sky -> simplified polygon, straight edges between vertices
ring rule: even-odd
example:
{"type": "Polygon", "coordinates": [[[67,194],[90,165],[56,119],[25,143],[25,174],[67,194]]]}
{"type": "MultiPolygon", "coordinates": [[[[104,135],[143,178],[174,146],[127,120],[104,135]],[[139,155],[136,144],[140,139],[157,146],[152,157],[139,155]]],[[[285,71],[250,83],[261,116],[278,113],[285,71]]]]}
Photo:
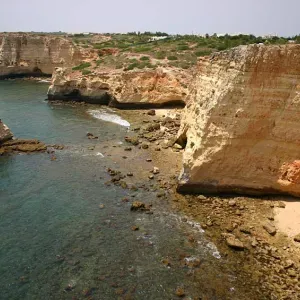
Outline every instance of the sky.
{"type": "Polygon", "coordinates": [[[0,31],[39,31],[52,32],[56,31],[73,32],[103,32],[156,31],[161,31],[169,33],[187,34],[240,33],[260,35],[273,34],[284,36],[300,34],[300,20],[299,16],[300,6],[300,0],[164,0],[72,0],[0,0],[0,31]]]}

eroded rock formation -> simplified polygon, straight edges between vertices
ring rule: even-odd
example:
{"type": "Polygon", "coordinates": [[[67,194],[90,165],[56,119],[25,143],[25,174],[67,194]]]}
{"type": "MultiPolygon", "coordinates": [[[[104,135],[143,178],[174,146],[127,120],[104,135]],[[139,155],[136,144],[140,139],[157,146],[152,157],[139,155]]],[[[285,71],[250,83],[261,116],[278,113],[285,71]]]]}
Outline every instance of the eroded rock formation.
{"type": "Polygon", "coordinates": [[[56,67],[62,66],[67,67],[75,65],[81,61],[83,56],[82,50],[75,47],[69,39],[61,37],[48,36],[41,36],[25,33],[21,34],[15,33],[0,33],[0,78],[5,78],[22,76],[47,75],[51,75],[56,67]]]}
{"type": "Polygon", "coordinates": [[[158,107],[168,105],[184,105],[184,101],[187,93],[187,85],[191,77],[188,71],[177,69],[164,69],[137,71],[114,71],[102,73],[93,73],[84,77],[80,71],[72,72],[63,68],[57,68],[52,79],[52,84],[48,92],[48,100],[64,100],[85,101],[91,103],[108,104],[115,107],[124,108],[128,107],[131,108],[158,107]]]}
{"type": "Polygon", "coordinates": [[[17,139],[13,139],[13,135],[9,128],[0,120],[0,156],[6,154],[12,153],[27,152],[25,153],[34,152],[39,152],[47,150],[47,146],[43,143],[39,141],[34,139],[32,140],[17,139]]]}
{"type": "Polygon", "coordinates": [[[207,59],[202,59],[198,66],[198,73],[189,96],[190,100],[186,108],[177,141],[187,144],[184,154],[184,165],[177,190],[185,192],[217,193],[221,192],[255,194],[268,194],[285,193],[300,196],[300,45],[269,46],[259,45],[250,45],[215,54],[207,59]]]}
{"type": "Polygon", "coordinates": [[[0,121],[0,145],[5,142],[11,139],[12,139],[13,135],[9,128],[1,121],[1,118],[0,121]]]}

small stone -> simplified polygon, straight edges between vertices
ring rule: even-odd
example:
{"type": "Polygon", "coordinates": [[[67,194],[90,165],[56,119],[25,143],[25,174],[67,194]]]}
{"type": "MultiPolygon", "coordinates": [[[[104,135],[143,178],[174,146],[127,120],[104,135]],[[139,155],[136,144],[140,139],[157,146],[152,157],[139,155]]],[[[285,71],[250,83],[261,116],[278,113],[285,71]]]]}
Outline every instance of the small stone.
{"type": "Polygon", "coordinates": [[[160,172],[158,167],[154,167],[152,173],[154,174],[158,174],[160,172]]]}
{"type": "Polygon", "coordinates": [[[149,145],[145,143],[144,142],[141,146],[142,149],[148,149],[149,147],[149,145]]]}
{"type": "Polygon", "coordinates": [[[286,206],[286,204],[284,202],[280,201],[278,203],[278,207],[281,208],[285,208],[286,206]]]}
{"type": "Polygon", "coordinates": [[[132,226],[131,230],[134,231],[138,231],[139,229],[139,227],[137,226],[132,226]]]}
{"type": "Polygon", "coordinates": [[[154,180],[154,175],[152,174],[151,174],[147,177],[152,180],[153,178],[154,180]]]}
{"type": "Polygon", "coordinates": [[[270,235],[274,236],[276,233],[277,232],[275,226],[269,223],[267,223],[263,225],[263,227],[270,235]]]}
{"type": "Polygon", "coordinates": [[[270,215],[266,217],[270,220],[273,221],[274,221],[274,215],[270,215]]]}
{"type": "Polygon", "coordinates": [[[176,143],[173,145],[174,150],[175,149],[176,149],[180,150],[183,149],[182,146],[176,143]]]}
{"type": "Polygon", "coordinates": [[[99,207],[101,209],[102,209],[106,206],[104,204],[100,204],[99,207]]]}
{"type": "Polygon", "coordinates": [[[155,147],[155,151],[161,151],[161,148],[159,147],[155,147]]]}
{"type": "Polygon", "coordinates": [[[245,248],[243,243],[235,237],[234,236],[230,236],[226,238],[226,242],[228,246],[234,249],[239,250],[244,250],[244,248],[245,248]]]}
{"type": "Polygon", "coordinates": [[[256,239],[257,238],[253,238],[251,244],[251,246],[255,248],[258,244],[258,243],[256,239]]]}
{"type": "Polygon", "coordinates": [[[294,239],[295,242],[299,242],[300,244],[300,234],[299,234],[295,236],[294,239]]]}
{"type": "Polygon", "coordinates": [[[133,175],[133,173],[132,172],[128,172],[127,175],[128,177],[132,177],[133,175]]]}
{"type": "Polygon", "coordinates": [[[163,259],[162,262],[165,266],[170,267],[171,265],[170,261],[167,257],[166,259],[163,259]]]}
{"type": "Polygon", "coordinates": [[[165,196],[165,192],[161,191],[163,192],[158,192],[156,196],[159,198],[164,197],[165,196]]]}
{"type": "Polygon", "coordinates": [[[236,205],[236,201],[232,199],[230,201],[229,199],[229,203],[228,201],[229,206],[235,206],[236,205]]]}
{"type": "Polygon", "coordinates": [[[185,296],[185,292],[183,288],[181,287],[177,287],[176,291],[175,292],[178,297],[184,297],[185,296]]]}
{"type": "Polygon", "coordinates": [[[250,228],[246,227],[247,226],[242,226],[240,229],[240,231],[246,234],[251,234],[251,232],[250,228]]]}
{"type": "Polygon", "coordinates": [[[125,147],[124,150],[127,151],[131,151],[133,149],[130,147],[125,147]]]}
{"type": "Polygon", "coordinates": [[[287,272],[290,277],[296,277],[297,275],[296,271],[292,269],[288,269],[288,272],[287,272]]]}
{"type": "Polygon", "coordinates": [[[292,260],[288,259],[285,264],[284,267],[286,269],[288,269],[294,266],[294,262],[292,260]]]}
{"type": "Polygon", "coordinates": [[[151,109],[153,110],[149,110],[147,113],[147,115],[153,116],[157,115],[156,114],[155,110],[151,109]]]}
{"type": "Polygon", "coordinates": [[[148,158],[145,160],[148,162],[152,162],[152,159],[148,158]]]}

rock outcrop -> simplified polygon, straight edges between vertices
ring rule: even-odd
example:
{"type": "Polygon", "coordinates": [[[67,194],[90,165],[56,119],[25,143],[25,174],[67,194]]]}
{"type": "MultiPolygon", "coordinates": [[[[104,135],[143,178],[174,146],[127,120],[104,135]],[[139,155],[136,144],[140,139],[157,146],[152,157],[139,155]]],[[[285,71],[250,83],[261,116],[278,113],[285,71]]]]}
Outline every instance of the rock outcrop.
{"type": "Polygon", "coordinates": [[[47,150],[47,146],[43,143],[39,141],[34,139],[32,140],[17,139],[13,139],[13,135],[9,128],[0,120],[0,156],[5,154],[14,153],[27,152],[25,153],[34,152],[40,152],[45,151],[47,150]]]}
{"type": "Polygon", "coordinates": [[[0,33],[0,79],[13,77],[26,76],[32,76],[51,75],[56,67],[68,67],[73,66],[80,62],[84,56],[81,49],[75,47],[70,39],[48,35],[44,36],[25,33],[0,33]]]}
{"type": "Polygon", "coordinates": [[[64,68],[57,68],[53,76],[51,85],[48,92],[48,100],[64,100],[83,101],[91,103],[106,104],[120,108],[135,108],[158,107],[170,105],[178,105],[184,106],[184,102],[187,92],[187,85],[191,77],[188,71],[177,69],[164,69],[136,71],[115,71],[99,73],[94,72],[84,77],[79,70],[74,72],[64,68]]]}
{"type": "Polygon", "coordinates": [[[1,121],[1,118],[0,120],[0,145],[5,142],[13,138],[13,135],[9,128],[1,121]]]}
{"type": "Polygon", "coordinates": [[[182,144],[186,144],[184,155],[184,165],[179,181],[178,190],[183,192],[220,193],[224,192],[250,194],[275,194],[280,193],[300,196],[300,45],[267,46],[263,45],[249,45],[218,53],[207,59],[202,59],[198,65],[198,73],[189,96],[189,102],[185,109],[178,140],[182,144]]]}

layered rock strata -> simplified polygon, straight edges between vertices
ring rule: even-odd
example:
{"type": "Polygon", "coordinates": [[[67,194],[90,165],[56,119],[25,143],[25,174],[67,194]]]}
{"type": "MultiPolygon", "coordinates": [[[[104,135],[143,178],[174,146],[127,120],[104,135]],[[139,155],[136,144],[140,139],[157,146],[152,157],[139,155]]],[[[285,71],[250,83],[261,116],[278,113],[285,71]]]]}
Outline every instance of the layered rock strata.
{"type": "Polygon", "coordinates": [[[70,67],[82,61],[84,55],[81,50],[75,47],[72,43],[72,41],[66,38],[47,35],[48,36],[42,36],[25,33],[20,34],[16,33],[0,33],[0,79],[27,76],[37,76],[46,75],[51,76],[56,66],[57,67],[70,67]]]}
{"type": "Polygon", "coordinates": [[[218,53],[200,61],[198,67],[198,73],[189,96],[190,100],[185,110],[180,130],[178,136],[178,141],[186,145],[184,153],[184,165],[179,181],[178,190],[184,192],[199,193],[215,193],[274,194],[280,193],[300,196],[300,45],[269,46],[261,45],[249,45],[218,53]]]}
{"type": "Polygon", "coordinates": [[[80,71],[74,72],[64,68],[57,68],[53,76],[51,85],[48,92],[48,100],[62,100],[83,101],[91,103],[104,104],[120,108],[140,108],[170,106],[175,105],[184,106],[184,101],[188,91],[187,86],[191,76],[185,70],[164,69],[137,71],[114,71],[102,73],[93,73],[84,77],[80,71]]]}
{"type": "Polygon", "coordinates": [[[32,140],[17,139],[13,139],[13,135],[9,128],[0,120],[0,155],[2,155],[17,152],[38,152],[47,150],[47,146],[43,143],[39,141],[34,139],[32,140]]]}

